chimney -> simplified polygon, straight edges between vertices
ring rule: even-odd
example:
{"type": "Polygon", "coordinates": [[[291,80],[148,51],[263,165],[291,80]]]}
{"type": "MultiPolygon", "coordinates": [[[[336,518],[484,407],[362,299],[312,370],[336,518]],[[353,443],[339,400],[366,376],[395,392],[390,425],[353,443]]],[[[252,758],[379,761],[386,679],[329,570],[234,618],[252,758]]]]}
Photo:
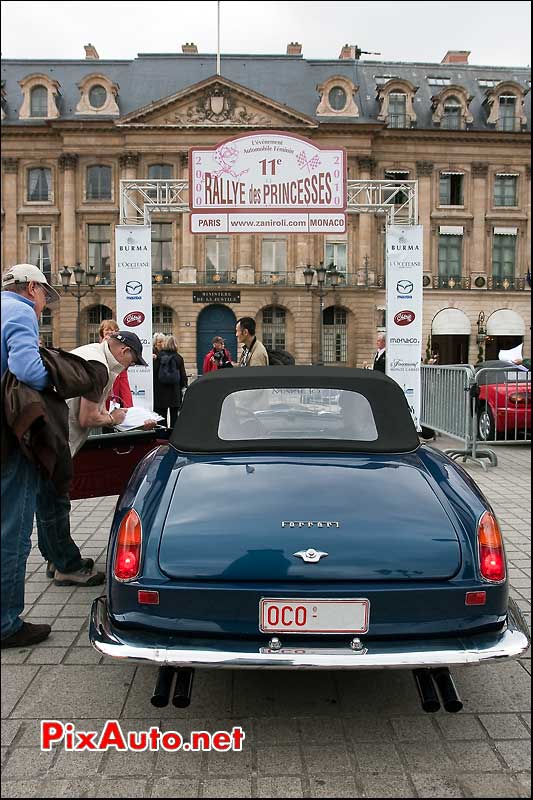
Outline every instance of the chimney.
{"type": "Polygon", "coordinates": [[[90,43],[84,46],[85,52],[85,58],[88,60],[99,60],[99,55],[95,47],[90,43]]]}
{"type": "Polygon", "coordinates": [[[182,53],[187,54],[197,54],[198,52],[197,46],[193,43],[185,43],[182,47],[182,53]]]}
{"type": "Polygon", "coordinates": [[[299,43],[295,42],[291,42],[287,45],[287,49],[286,54],[291,56],[296,55],[301,55],[302,51],[302,45],[299,43]]]}
{"type": "Polygon", "coordinates": [[[441,62],[443,64],[468,64],[468,58],[471,52],[472,51],[461,51],[449,50],[444,57],[441,62]]]}
{"type": "Polygon", "coordinates": [[[340,60],[355,60],[355,46],[346,44],[342,48],[339,57],[340,60]]]}

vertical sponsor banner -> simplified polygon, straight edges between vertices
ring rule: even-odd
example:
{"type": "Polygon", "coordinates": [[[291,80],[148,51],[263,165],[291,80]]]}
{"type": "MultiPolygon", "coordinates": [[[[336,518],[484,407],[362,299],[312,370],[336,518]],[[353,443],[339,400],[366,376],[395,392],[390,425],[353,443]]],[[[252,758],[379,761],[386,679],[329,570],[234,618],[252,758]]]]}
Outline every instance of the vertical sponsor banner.
{"type": "Polygon", "coordinates": [[[128,376],[135,406],[151,409],[153,404],[152,365],[152,287],[151,264],[151,226],[134,226],[116,225],[115,231],[116,275],[116,296],[117,322],[121,330],[130,331],[136,334],[143,344],[143,356],[149,367],[135,366],[128,367],[128,376]]]}
{"type": "Polygon", "coordinates": [[[402,387],[409,405],[417,429],[420,429],[420,405],[421,401],[420,370],[422,346],[423,278],[423,229],[421,225],[402,226],[394,225],[386,228],[386,285],[387,289],[386,334],[386,373],[402,387]]]}

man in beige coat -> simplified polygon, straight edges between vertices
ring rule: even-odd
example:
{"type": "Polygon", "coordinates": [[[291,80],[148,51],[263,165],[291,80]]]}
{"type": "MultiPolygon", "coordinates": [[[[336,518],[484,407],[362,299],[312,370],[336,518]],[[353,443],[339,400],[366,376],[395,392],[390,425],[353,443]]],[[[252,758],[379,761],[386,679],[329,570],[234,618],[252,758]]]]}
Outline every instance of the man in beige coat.
{"type": "Polygon", "coordinates": [[[255,320],[250,317],[243,317],[236,322],[236,335],[238,343],[242,346],[242,351],[238,363],[238,367],[263,366],[269,366],[268,354],[264,346],[255,336],[256,328],[255,320]]]}

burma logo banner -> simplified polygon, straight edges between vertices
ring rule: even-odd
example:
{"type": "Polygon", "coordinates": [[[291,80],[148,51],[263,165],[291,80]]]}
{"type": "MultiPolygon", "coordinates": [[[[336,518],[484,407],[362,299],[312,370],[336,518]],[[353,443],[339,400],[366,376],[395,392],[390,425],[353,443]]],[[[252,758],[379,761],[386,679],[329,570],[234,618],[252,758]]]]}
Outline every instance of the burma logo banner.
{"type": "Polygon", "coordinates": [[[116,279],[116,296],[117,322],[120,329],[130,331],[136,334],[143,344],[143,357],[149,366],[145,367],[134,365],[128,368],[128,378],[135,406],[140,406],[152,411],[153,395],[152,374],[153,370],[152,347],[152,287],[151,264],[151,226],[128,226],[120,225],[115,227],[116,279]]]}
{"type": "Polygon", "coordinates": [[[410,408],[416,427],[420,430],[419,422],[421,395],[420,371],[422,344],[423,292],[423,229],[421,225],[405,226],[387,226],[386,237],[386,275],[387,297],[386,358],[386,374],[393,379],[402,387],[410,408]]]}

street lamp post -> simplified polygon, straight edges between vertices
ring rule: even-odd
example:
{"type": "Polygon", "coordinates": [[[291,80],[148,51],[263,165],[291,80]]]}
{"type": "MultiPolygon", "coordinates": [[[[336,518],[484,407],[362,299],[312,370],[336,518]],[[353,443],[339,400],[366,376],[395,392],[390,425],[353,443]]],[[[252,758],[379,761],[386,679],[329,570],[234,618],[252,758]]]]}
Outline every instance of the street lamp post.
{"type": "Polygon", "coordinates": [[[317,365],[324,366],[323,353],[323,322],[324,298],[328,291],[325,287],[326,275],[330,280],[330,284],[332,289],[336,288],[339,282],[340,274],[333,263],[330,265],[328,271],[324,266],[322,261],[319,266],[315,271],[309,264],[303,272],[307,292],[312,290],[312,282],[316,271],[317,278],[317,292],[319,299],[319,355],[317,365]]]}
{"type": "Polygon", "coordinates": [[[484,346],[487,336],[487,331],[485,325],[485,315],[483,311],[480,311],[478,316],[477,323],[478,335],[477,333],[478,355],[478,363],[484,362],[484,346]]]}
{"type": "Polygon", "coordinates": [[[85,272],[78,261],[72,272],[66,265],[60,273],[63,291],[66,293],[71,292],[77,301],[76,339],[78,347],[80,344],[80,313],[81,299],[94,290],[97,274],[92,266],[85,272]],[[75,288],[70,285],[70,279],[74,272],[75,288]],[[81,287],[83,286],[85,276],[87,280],[87,288],[84,292],[81,287]]]}

